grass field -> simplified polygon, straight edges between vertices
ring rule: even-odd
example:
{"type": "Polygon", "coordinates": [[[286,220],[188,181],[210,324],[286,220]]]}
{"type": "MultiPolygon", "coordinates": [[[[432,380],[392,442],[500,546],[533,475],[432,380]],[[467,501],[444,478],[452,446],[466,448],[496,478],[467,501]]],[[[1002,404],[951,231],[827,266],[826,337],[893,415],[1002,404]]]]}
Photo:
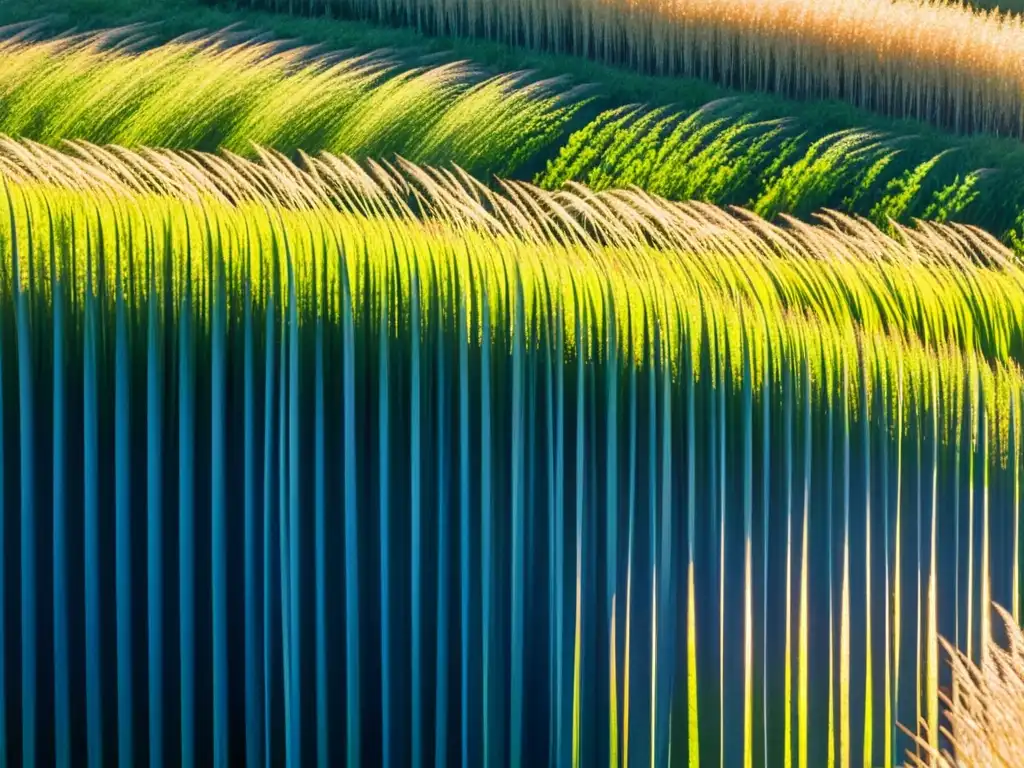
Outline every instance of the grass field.
{"type": "Polygon", "coordinates": [[[695,0],[682,4],[638,4],[626,2],[573,2],[553,0],[542,5],[521,0],[438,2],[339,0],[312,2],[246,0],[249,5],[280,11],[337,14],[461,37],[491,39],[532,48],[570,53],[652,72],[693,76],[747,90],[769,91],[797,98],[837,98],[890,115],[920,119],[961,132],[1001,132],[1021,136],[1020,93],[1023,77],[1017,53],[1024,44],[1024,29],[1018,16],[992,15],[938,0],[866,0],[862,2],[789,0],[695,0]]]}
{"type": "Polygon", "coordinates": [[[1024,395],[1024,146],[1020,142],[1019,22],[930,3],[736,0],[721,3],[275,2],[212,5],[184,0],[11,0],[1,5],[0,146],[0,765],[612,766],[892,767],[950,750],[949,765],[990,766],[1008,733],[962,675],[1012,685],[991,605],[1021,624],[1020,474],[1024,395]],[[1001,738],[986,754],[984,730],[1001,738]]]}
{"type": "Polygon", "coordinates": [[[715,101],[691,112],[629,106],[603,111],[592,109],[596,88],[516,73],[483,78],[464,63],[411,67],[381,52],[339,59],[273,41],[247,45],[244,34],[181,39],[139,51],[146,38],[140,32],[124,31],[30,43],[17,36],[0,51],[5,73],[0,80],[5,97],[0,126],[5,132],[53,144],[73,139],[170,148],[227,149],[248,154],[255,143],[288,152],[328,149],[363,158],[388,156],[397,151],[411,161],[451,162],[486,179],[493,174],[532,177],[550,189],[578,180],[595,189],[633,185],[665,197],[741,205],[764,215],[808,215],[822,207],[868,216],[875,222],[954,219],[988,227],[1013,246],[1019,244],[1024,223],[1017,219],[1024,193],[1013,159],[1002,167],[967,169],[952,148],[928,157],[928,143],[896,134],[851,129],[818,136],[790,120],[761,120],[740,100],[715,101]]]}

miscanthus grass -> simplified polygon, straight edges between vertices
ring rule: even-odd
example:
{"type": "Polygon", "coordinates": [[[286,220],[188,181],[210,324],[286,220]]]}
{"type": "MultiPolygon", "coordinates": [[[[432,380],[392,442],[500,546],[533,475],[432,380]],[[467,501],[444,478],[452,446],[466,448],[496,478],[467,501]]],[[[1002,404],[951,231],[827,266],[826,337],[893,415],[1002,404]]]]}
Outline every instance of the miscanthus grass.
{"type": "Polygon", "coordinates": [[[509,175],[554,140],[584,101],[558,81],[531,81],[525,73],[510,73],[484,78],[465,61],[425,67],[401,67],[387,52],[346,57],[226,30],[218,34],[186,36],[154,47],[139,29],[127,28],[36,41],[29,29],[0,41],[0,124],[4,132],[52,144],[71,139],[127,145],[248,152],[254,143],[290,153],[298,149],[338,151],[357,157],[375,157],[397,152],[412,160],[435,163],[455,161],[468,170],[509,175]]]}
{"type": "Polygon", "coordinates": [[[83,748],[96,766],[130,758],[154,763],[433,764],[710,764],[893,765],[908,743],[894,725],[938,710],[938,634],[984,648],[991,633],[975,594],[1018,604],[1021,273],[1006,249],[977,229],[933,223],[886,234],[866,222],[832,213],[815,225],[662,200],[639,192],[544,191],[511,181],[493,192],[460,172],[306,157],[301,168],[270,152],[259,159],[77,147],[77,159],[35,145],[4,143],[0,284],[1,478],[4,602],[8,678],[0,718],[4,755],[15,764],[60,764],[83,748]]]}
{"type": "Polygon", "coordinates": [[[916,734],[916,742],[908,752],[908,765],[922,768],[926,766],[974,768],[1015,765],[1024,751],[1024,743],[1019,726],[1024,712],[1024,635],[1019,624],[1019,614],[1013,615],[999,606],[993,606],[1002,623],[1004,642],[993,638],[983,650],[980,662],[943,640],[942,644],[951,670],[950,687],[940,693],[945,718],[941,728],[942,740],[947,746],[940,751],[926,738],[916,734]]]}
{"type": "Polygon", "coordinates": [[[497,4],[480,0],[417,0],[293,2],[282,0],[248,0],[247,5],[301,13],[329,12],[411,27],[434,34],[485,38],[523,46],[577,54],[654,73],[699,77],[746,90],[769,91],[797,98],[841,99],[889,115],[923,120],[958,131],[1023,135],[1022,107],[1024,100],[1024,23],[1018,15],[979,11],[940,0],[823,0],[691,0],[666,3],[619,0],[558,0],[541,3],[530,0],[503,0],[497,4]]]}

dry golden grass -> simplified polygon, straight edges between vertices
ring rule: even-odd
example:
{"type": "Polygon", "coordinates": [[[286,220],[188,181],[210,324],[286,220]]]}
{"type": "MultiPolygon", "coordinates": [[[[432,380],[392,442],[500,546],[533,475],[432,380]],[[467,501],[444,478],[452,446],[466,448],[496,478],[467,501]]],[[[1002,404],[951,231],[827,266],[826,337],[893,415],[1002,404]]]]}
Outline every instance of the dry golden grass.
{"type": "MultiPolygon", "coordinates": [[[[801,98],[838,98],[894,116],[918,118],[960,131],[1024,135],[1024,23],[1020,16],[972,9],[938,0],[620,0],[327,0],[330,11],[395,24],[406,24],[438,34],[488,38],[530,47],[577,54],[653,72],[694,76],[741,88],[773,91],[801,98]]],[[[307,10],[307,4],[277,2],[272,5],[288,10],[307,10]]]]}
{"type": "Polygon", "coordinates": [[[925,737],[915,736],[918,752],[909,756],[907,765],[916,768],[1018,768],[1024,764],[1024,633],[1010,614],[996,606],[1005,626],[1008,647],[1003,648],[993,639],[983,651],[983,657],[978,664],[961,651],[944,642],[952,667],[952,691],[940,695],[946,706],[946,723],[940,731],[952,746],[952,751],[940,751],[925,737]]]}

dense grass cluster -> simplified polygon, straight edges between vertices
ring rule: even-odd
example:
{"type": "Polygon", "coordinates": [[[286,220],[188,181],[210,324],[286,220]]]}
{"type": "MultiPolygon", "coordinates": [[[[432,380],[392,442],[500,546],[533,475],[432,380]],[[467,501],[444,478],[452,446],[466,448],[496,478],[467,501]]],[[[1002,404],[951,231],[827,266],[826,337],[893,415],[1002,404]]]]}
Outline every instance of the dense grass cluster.
{"type": "Polygon", "coordinates": [[[971,219],[968,207],[981,197],[980,210],[994,193],[980,195],[981,172],[950,176],[942,173],[942,154],[909,165],[904,162],[897,143],[882,135],[852,130],[834,133],[813,140],[789,130],[783,121],[757,121],[753,115],[732,116],[722,105],[713,104],[687,115],[664,109],[621,108],[604,112],[571,137],[537,180],[542,187],[555,188],[573,179],[595,190],[632,186],[672,200],[698,199],[716,203],[738,203],[768,218],[782,213],[805,217],[824,207],[862,213],[880,224],[914,217],[940,221],[971,219]],[[931,176],[946,176],[937,186],[931,176]]]}
{"type": "Polygon", "coordinates": [[[438,163],[456,160],[470,172],[511,174],[554,139],[580,103],[557,82],[530,82],[520,73],[480,79],[465,62],[422,68],[400,68],[384,54],[345,58],[227,33],[181,39],[147,48],[145,36],[128,29],[33,42],[28,30],[0,42],[0,125],[5,132],[49,143],[80,139],[103,143],[190,149],[227,149],[247,153],[255,143],[286,151],[322,149],[363,157],[378,157],[398,151],[411,160],[438,163]]]}
{"type": "Polygon", "coordinates": [[[1024,49],[1024,27],[1019,16],[981,12],[939,0],[816,0],[688,0],[684,3],[634,3],[623,0],[557,0],[541,3],[525,0],[434,2],[342,0],[247,0],[247,6],[303,13],[326,12],[413,27],[433,34],[478,37],[529,47],[576,54],[657,73],[699,77],[746,90],[770,91],[792,97],[841,99],[895,117],[913,117],[958,131],[1024,134],[1024,69],[1020,63],[1024,49]]]}
{"type": "Polygon", "coordinates": [[[791,313],[813,313],[843,325],[843,317],[865,329],[920,339],[926,346],[946,342],[1002,363],[1024,359],[1024,273],[1006,250],[982,231],[964,227],[897,228],[899,239],[889,237],[866,221],[825,213],[818,227],[794,221],[784,229],[743,211],[733,215],[700,203],[675,204],[634,191],[596,194],[583,187],[552,193],[517,182],[500,182],[496,192],[464,173],[432,171],[405,162],[360,164],[340,155],[304,156],[301,166],[276,153],[261,151],[258,162],[237,156],[70,145],[73,156],[30,143],[0,141],[0,168],[10,180],[72,188],[111,187],[127,194],[172,194],[185,200],[205,195],[226,204],[254,203],[286,207],[332,208],[401,219],[424,217],[485,229],[531,243],[558,242],[586,253],[611,246],[621,250],[614,262],[632,261],[630,249],[657,248],[675,254],[665,264],[636,266],[630,271],[639,291],[655,267],[666,281],[676,273],[699,295],[747,303],[776,313],[780,323],[791,313]],[[803,253],[821,254],[810,273],[798,267],[803,253]],[[715,269],[700,263],[709,252],[716,255],[715,269]]]}
{"type": "Polygon", "coordinates": [[[510,182],[494,193],[468,177],[402,164],[398,169],[323,156],[298,169],[276,154],[258,160],[79,148],[82,160],[9,144],[4,147],[4,266],[0,279],[0,500],[8,595],[18,596],[2,637],[19,637],[18,700],[0,714],[12,755],[45,763],[85,753],[96,766],[125,755],[172,763],[274,758],[324,763],[603,764],[616,757],[731,764],[892,764],[902,745],[894,724],[938,718],[938,633],[984,648],[989,600],[1019,605],[1019,488],[1024,277],[1005,249],[979,231],[934,224],[888,236],[865,222],[832,215],[824,224],[778,226],[697,204],[673,204],[635,192],[549,192],[510,182]],[[53,653],[53,695],[39,671],[53,653]]]}
{"type": "MultiPolygon", "coordinates": [[[[136,21],[177,14],[168,28],[133,25],[48,39],[37,22],[0,28],[0,765],[110,765],[589,766],[896,767],[910,748],[912,764],[991,762],[1016,737],[1010,700],[1020,687],[1019,635],[1001,652],[989,605],[1006,605],[1008,626],[1024,612],[1020,514],[1024,373],[1024,109],[1024,21],[918,0],[452,1],[248,0],[238,5],[366,19],[456,38],[457,54],[369,50],[416,34],[330,20],[312,38],[355,46],[342,52],[242,31],[252,19],[301,37],[321,22],[198,9],[198,0],[169,0],[136,21]],[[179,33],[203,18],[244,22],[218,33],[179,33]],[[569,61],[568,52],[649,74],[569,61]]],[[[132,0],[110,0],[80,16],[85,30],[133,6],[132,0]]]]}

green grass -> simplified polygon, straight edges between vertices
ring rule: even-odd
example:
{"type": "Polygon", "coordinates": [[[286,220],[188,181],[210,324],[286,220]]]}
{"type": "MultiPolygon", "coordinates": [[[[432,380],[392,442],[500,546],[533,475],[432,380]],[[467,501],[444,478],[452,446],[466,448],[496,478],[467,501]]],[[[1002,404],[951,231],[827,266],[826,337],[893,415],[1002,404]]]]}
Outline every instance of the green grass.
{"type": "MultiPolygon", "coordinates": [[[[481,735],[493,760],[542,764],[553,747],[564,761],[603,765],[610,733],[621,733],[631,763],[682,766],[690,753],[671,723],[692,711],[702,764],[776,763],[796,732],[834,736],[861,763],[861,716],[883,734],[922,701],[937,706],[936,665],[913,665],[922,643],[937,644],[935,621],[916,642],[910,629],[928,610],[912,601],[918,580],[934,585],[943,554],[1015,536],[1024,352],[1024,277],[1004,251],[978,234],[937,224],[889,236],[852,220],[778,227],[697,204],[677,205],[623,192],[556,194],[512,184],[502,194],[414,166],[372,172],[325,156],[310,176],[281,159],[216,166],[210,158],[163,153],[165,179],[148,173],[154,154],[73,160],[44,149],[21,154],[3,144],[7,183],[0,194],[0,410],[15,428],[0,431],[0,453],[23,480],[0,514],[19,515],[21,637],[49,642],[50,624],[33,620],[36,608],[69,616],[68,598],[51,600],[31,566],[36,499],[48,501],[56,472],[68,469],[72,490],[51,510],[57,532],[82,519],[86,578],[83,623],[71,622],[52,661],[57,695],[114,720],[108,731],[149,750],[161,730],[166,752],[206,763],[247,714],[266,711],[243,736],[251,761],[266,744],[300,764],[314,731],[324,734],[323,753],[352,764],[375,759],[381,745],[358,739],[360,720],[406,733],[474,734],[463,763],[481,764],[481,735]],[[184,651],[173,680],[131,633],[133,612],[189,648],[210,649],[212,689],[226,691],[229,655],[246,640],[245,698],[195,696],[198,671],[184,651]],[[129,708],[111,706],[115,682],[157,701],[180,688],[187,704],[183,729],[138,729],[129,708]],[[469,693],[411,681],[438,679],[434,633],[464,666],[469,693]],[[954,538],[968,496],[958,480],[968,461],[982,475],[968,544],[954,538]],[[797,643],[760,644],[770,617],[792,616],[797,643]],[[318,647],[346,675],[302,674],[305,647],[318,647]],[[165,609],[141,590],[165,577],[183,584],[165,609]],[[69,439],[31,443],[34,423],[49,424],[69,439]],[[930,557],[908,533],[919,525],[937,533],[930,557]],[[398,615],[412,617],[420,631],[377,632],[398,615]],[[119,498],[114,526],[104,526],[98,511],[109,494],[119,498]],[[883,649],[872,667],[851,649],[867,644],[883,649]],[[634,683],[627,697],[610,670],[628,668],[634,683]],[[382,685],[411,708],[376,703],[382,685]],[[903,674],[895,690],[883,685],[890,663],[903,674]],[[767,728],[786,712],[793,714],[778,739],[767,728]],[[878,695],[859,699],[856,681],[868,678],[878,695]],[[815,576],[790,586],[779,577],[790,570],[815,576]],[[260,636],[279,664],[260,665],[260,636]],[[85,690],[69,683],[87,657],[85,690]],[[669,674],[686,647],[688,675],[669,674]],[[136,556],[129,544],[145,534],[151,545],[136,556]],[[613,547],[596,528],[623,534],[613,547]],[[832,722],[830,679],[841,716],[832,722]],[[98,620],[114,604],[113,627],[98,620]]],[[[79,735],[100,765],[113,753],[99,719],[61,726],[43,740],[24,717],[21,737],[43,762],[79,735]]],[[[22,641],[16,705],[30,711],[45,660],[22,641]]],[[[979,589],[1001,599],[1019,568],[1003,556],[978,570],[979,589]]],[[[939,596],[987,640],[983,610],[942,581],[939,596]]],[[[824,741],[799,739],[803,764],[826,764],[824,741]]],[[[426,746],[412,736],[395,740],[395,762],[426,746]]],[[[899,741],[883,757],[880,738],[863,762],[892,765],[899,741]]],[[[70,559],[56,558],[55,579],[75,579],[70,559]]],[[[53,545],[49,524],[38,526],[41,547],[53,545]]]]}
{"type": "MultiPolygon", "coordinates": [[[[769,328],[801,318],[842,328],[855,326],[869,332],[916,339],[925,346],[950,345],[1000,363],[1024,360],[1024,272],[1008,250],[982,231],[929,222],[918,228],[897,228],[893,237],[867,222],[837,214],[824,216],[819,223],[772,224],[752,214],[735,215],[703,203],[673,203],[641,193],[616,190],[596,194],[588,189],[551,192],[520,182],[501,182],[492,190],[470,176],[398,162],[363,166],[348,158],[327,154],[306,158],[297,166],[279,154],[262,153],[259,159],[153,150],[109,150],[77,144],[73,155],[36,145],[4,140],[0,142],[0,170],[14,181],[117,189],[123,194],[170,194],[185,200],[196,199],[197,190],[223,205],[236,201],[318,211],[318,215],[379,213],[389,219],[444,221],[455,229],[490,233],[497,242],[509,237],[543,247],[553,243],[566,249],[561,257],[521,254],[518,269],[560,270],[579,260],[573,279],[582,286],[603,273],[606,263],[617,265],[615,295],[642,296],[649,281],[678,287],[679,298],[664,297],[672,305],[698,305],[702,300],[753,307],[770,315],[769,328]],[[630,256],[630,248],[649,256],[630,256]]],[[[565,318],[568,339],[574,318],[565,318]]],[[[572,292],[568,283],[558,290],[572,292]]]]}
{"type": "Polygon", "coordinates": [[[603,65],[573,56],[538,53],[496,43],[423,35],[411,29],[397,29],[349,20],[293,17],[272,13],[203,4],[197,0],[171,0],[161,3],[143,0],[9,0],[0,7],[0,22],[9,23],[49,17],[54,31],[63,31],[69,23],[92,29],[127,23],[154,23],[148,31],[160,40],[200,29],[213,31],[233,24],[311,43],[322,43],[329,49],[369,52],[380,49],[400,49],[404,55],[439,56],[447,60],[467,60],[496,72],[531,70],[540,78],[567,77],[578,83],[592,83],[610,107],[628,104],[671,105],[687,111],[724,97],[736,97],[747,111],[756,111],[764,120],[788,117],[822,134],[852,128],[915,136],[935,146],[933,153],[955,147],[969,156],[974,167],[996,166],[1000,158],[1024,154],[1021,142],[989,136],[960,137],[951,135],[920,121],[889,119],[838,101],[797,101],[764,94],[749,94],[721,88],[697,79],[643,75],[618,67],[603,65]]]}
{"type": "MultiPolygon", "coordinates": [[[[14,706],[35,713],[37,610],[69,613],[30,566],[37,509],[55,520],[39,527],[40,546],[57,552],[62,522],[83,520],[85,623],[51,644],[39,621],[40,648],[54,647],[55,735],[37,739],[32,717],[17,719],[40,764],[84,742],[98,765],[113,756],[107,733],[149,749],[166,722],[138,732],[119,684],[162,703],[161,685],[193,698],[195,722],[162,736],[200,763],[184,733],[221,751],[242,714],[226,696],[228,635],[238,656],[245,616],[245,751],[255,765],[265,742],[300,765],[314,734],[328,764],[377,760],[379,745],[359,741],[360,719],[392,724],[396,765],[432,736],[472,733],[464,764],[483,765],[477,735],[503,758],[599,765],[616,749],[636,765],[700,757],[705,765],[782,761],[782,740],[797,747],[800,765],[826,765],[825,736],[859,756],[868,731],[875,737],[864,763],[892,765],[894,721],[912,723],[916,704],[937,712],[937,666],[920,645],[936,646],[938,601],[985,640],[988,625],[974,595],[949,594],[936,557],[983,550],[977,589],[1004,599],[1018,577],[1019,479],[1024,350],[1024,272],[985,233],[936,223],[884,231],[856,218],[784,221],[828,205],[885,218],[965,218],[1002,231],[1024,208],[1021,146],[994,138],[961,139],[832,104],[809,105],[750,95],[695,113],[726,92],[691,81],[637,76],[590,63],[353,24],[201,9],[185,1],[43,0],[0,4],[5,21],[65,9],[52,28],[166,20],[145,30],[155,40],[235,22],[335,48],[401,48],[399,68],[465,58],[497,72],[531,67],[538,80],[568,71],[603,99],[578,111],[568,132],[562,97],[523,93],[510,109],[508,80],[394,76],[384,86],[358,75],[334,91],[317,73],[254,75],[242,91],[235,67],[205,69],[206,95],[173,62],[93,82],[74,64],[65,80],[41,63],[30,85],[0,100],[0,125],[54,144],[71,137],[206,149],[221,144],[261,160],[140,149],[139,154],[77,145],[78,160],[35,145],[0,142],[0,417],[0,515],[22,515],[7,572],[19,567],[21,654],[14,706]],[[405,165],[363,164],[325,155],[294,165],[249,146],[254,137],[289,153],[323,149],[461,163],[477,173],[514,172],[555,188],[572,179],[602,188],[554,192],[405,165]],[[176,660],[177,680],[133,641],[131,612],[211,656],[212,696],[195,695],[196,670],[176,660]],[[457,649],[471,693],[465,700],[434,669],[433,647],[457,649]],[[629,183],[672,197],[743,203],[754,216],[612,189],[629,183]],[[164,577],[195,585],[207,599],[177,587],[167,613],[152,598],[164,577]],[[786,654],[761,628],[787,615],[786,654]],[[59,720],[61,699],[91,714],[86,723],[59,720]],[[250,655],[262,636],[277,657],[266,669],[250,655]],[[394,616],[413,617],[387,640],[376,629],[394,616]],[[927,608],[914,602],[922,584],[940,583],[927,608]],[[929,557],[911,532],[938,531],[929,557]],[[989,539],[1016,547],[988,562],[989,539]],[[86,647],[85,690],[71,685],[86,647]],[[855,648],[882,648],[867,668],[855,648]],[[323,110],[337,116],[337,132],[324,133],[323,110]],[[55,430],[33,446],[33,423],[55,430]],[[377,695],[384,684],[409,710],[377,695]],[[112,527],[98,512],[115,498],[112,527]],[[452,596],[472,595],[463,614],[452,596]],[[686,675],[668,673],[685,655],[686,675]]],[[[55,585],[80,576],[47,554],[55,585]]]]}
{"type": "Polygon", "coordinates": [[[887,136],[857,131],[846,131],[819,137],[802,134],[784,121],[759,121],[754,114],[736,114],[734,105],[718,103],[686,115],[663,109],[622,108],[605,112],[569,137],[559,154],[535,180],[542,186],[553,189],[573,180],[596,190],[633,186],[672,200],[696,199],[719,204],[737,204],[770,218],[783,214],[806,217],[823,207],[866,215],[880,225],[917,218],[985,223],[1001,235],[1016,222],[1006,216],[1018,207],[1005,199],[1016,191],[999,185],[998,174],[960,173],[947,167],[948,153],[922,160],[913,142],[900,143],[887,136]],[[1001,212],[990,204],[998,196],[1005,207],[1001,212]]]}
{"type": "MultiPolygon", "coordinates": [[[[455,161],[485,176],[491,173],[534,175],[548,185],[568,177],[603,186],[633,182],[671,198],[693,195],[716,202],[746,205],[764,213],[784,212],[802,215],[823,204],[872,216],[879,222],[890,216],[906,221],[915,216],[960,220],[983,226],[1017,245],[1024,232],[1024,145],[1012,140],[989,137],[954,137],[920,123],[888,120],[837,102],[802,103],[763,95],[737,94],[694,80],[645,76],[571,57],[530,53],[496,44],[424,37],[411,30],[382,28],[353,21],[304,19],[265,13],[228,11],[179,0],[160,6],[128,0],[107,2],[41,0],[40,5],[18,1],[0,6],[0,22],[39,17],[53,11],[49,28],[57,32],[72,22],[84,28],[127,23],[146,23],[145,34],[157,42],[200,29],[211,31],[234,23],[323,48],[356,52],[389,50],[400,68],[463,60],[486,72],[530,70],[533,80],[558,78],[563,90],[573,84],[590,84],[587,94],[595,99],[570,125],[583,133],[560,139],[557,118],[544,129],[534,125],[535,144],[478,142],[475,162],[470,138],[460,145],[437,135],[428,146],[394,130],[375,143],[333,143],[318,133],[315,114],[306,120],[287,118],[301,131],[273,134],[274,123],[250,103],[254,119],[245,124],[226,126],[213,120],[206,136],[180,136],[172,146],[211,148],[219,132],[226,132],[228,147],[244,150],[249,138],[284,149],[328,149],[372,155],[395,150],[425,162],[455,161]],[[763,130],[740,129],[733,123],[714,130],[722,157],[707,153],[690,156],[677,147],[657,174],[645,174],[643,152],[667,154],[668,121],[652,132],[636,122],[616,140],[639,142],[617,160],[578,164],[575,147],[602,124],[597,111],[636,103],[685,117],[726,96],[730,100],[726,114],[756,122],[785,121],[785,125],[763,130]],[[879,166],[827,151],[810,163],[808,154],[818,141],[831,145],[837,133],[850,130],[877,137],[886,146],[866,153],[879,160],[879,166]],[[674,170],[691,171],[700,166],[702,184],[680,178],[674,170]],[[773,152],[781,152],[791,165],[767,160],[773,152]],[[877,152],[899,151],[883,164],[877,152]],[[515,152],[513,162],[502,162],[502,153],[515,152]],[[780,133],[760,144],[765,131],[780,133]],[[542,172],[548,160],[555,160],[555,169],[542,172]],[[566,145],[557,158],[559,139],[566,145]]],[[[101,130],[95,121],[82,120],[77,128],[56,124],[53,105],[40,101],[40,111],[51,110],[43,125],[16,123],[3,129],[43,140],[77,137],[97,141],[120,141],[127,137],[101,130]]],[[[167,129],[177,123],[164,120],[133,140],[157,144],[168,144],[167,129]]],[[[449,129],[463,135],[474,130],[474,120],[489,120],[466,113],[449,129]]],[[[484,124],[475,127],[479,136],[517,136],[516,131],[484,124]]],[[[417,122],[408,114],[399,122],[406,127],[417,122]]],[[[379,106],[368,102],[365,114],[375,114],[379,106]]]]}
{"type": "Polygon", "coordinates": [[[471,172],[512,174],[552,143],[582,102],[561,83],[534,81],[520,73],[481,79],[468,65],[456,63],[431,67],[398,67],[385,56],[339,58],[313,55],[309,51],[272,43],[252,43],[226,35],[183,40],[134,52],[145,38],[126,30],[101,36],[64,37],[38,44],[15,42],[0,46],[0,130],[51,144],[77,139],[124,145],[251,152],[254,145],[270,146],[285,152],[326,149],[363,157],[381,157],[398,151],[410,159],[438,163],[455,160],[471,172]]]}
{"type": "Polygon", "coordinates": [[[596,189],[636,186],[663,197],[742,205],[768,217],[785,214],[806,217],[822,206],[864,215],[881,224],[920,217],[980,224],[1019,247],[1024,198],[1024,176],[1005,166],[997,172],[963,167],[963,153],[948,151],[928,157],[923,140],[854,130],[820,136],[794,120],[763,120],[741,99],[720,100],[689,113],[670,108],[627,107],[599,112],[589,101],[593,89],[573,90],[565,80],[541,80],[524,73],[485,77],[463,63],[415,67],[400,54],[328,56],[281,42],[250,42],[248,33],[228,33],[148,47],[148,30],[124,29],[99,37],[66,37],[38,43],[10,43],[0,47],[0,130],[58,146],[64,140],[203,150],[222,148],[249,155],[255,143],[286,152],[330,150],[366,159],[398,154],[420,163],[455,163],[486,180],[495,175],[528,178],[548,161],[536,181],[549,189],[576,180],[596,189]]]}

